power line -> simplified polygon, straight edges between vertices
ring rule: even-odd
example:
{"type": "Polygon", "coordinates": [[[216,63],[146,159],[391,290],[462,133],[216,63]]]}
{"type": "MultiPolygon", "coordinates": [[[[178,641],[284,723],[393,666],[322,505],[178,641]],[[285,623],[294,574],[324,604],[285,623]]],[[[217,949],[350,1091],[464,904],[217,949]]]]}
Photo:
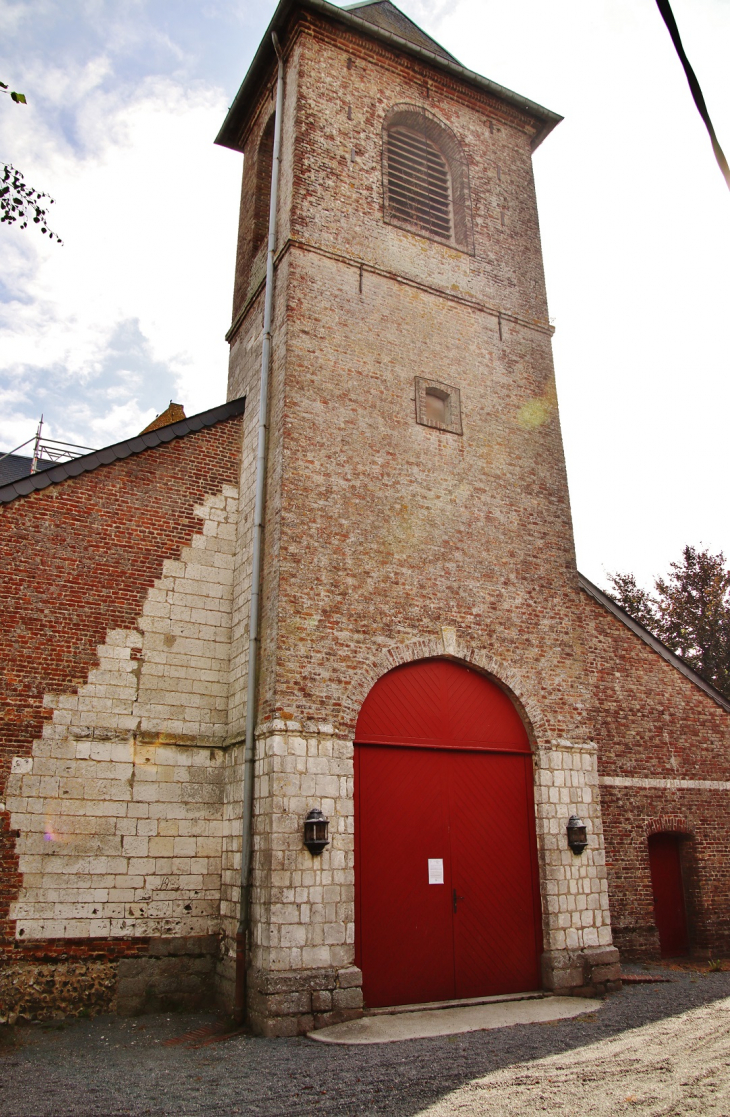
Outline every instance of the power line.
{"type": "Polygon", "coordinates": [[[683,47],[676,22],[668,0],[656,0],[660,12],[669,32],[677,54],[681,62],[695,103],[699,113],[709,133],[715,157],[729,189],[730,187],[730,168],[718,140],[708,112],[702,91],[697,78],[690,64],[683,47]]]}

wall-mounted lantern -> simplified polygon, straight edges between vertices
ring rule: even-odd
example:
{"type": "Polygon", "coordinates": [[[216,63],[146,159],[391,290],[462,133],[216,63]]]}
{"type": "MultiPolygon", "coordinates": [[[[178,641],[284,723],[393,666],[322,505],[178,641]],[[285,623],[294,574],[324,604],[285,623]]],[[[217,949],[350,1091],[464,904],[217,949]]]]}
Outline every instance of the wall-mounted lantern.
{"type": "Polygon", "coordinates": [[[572,815],[569,819],[567,825],[567,831],[568,843],[573,853],[580,855],[584,851],[588,844],[587,837],[587,828],[583,821],[577,815],[572,815]]]}
{"type": "Polygon", "coordinates": [[[314,808],[307,814],[304,824],[304,845],[314,857],[320,855],[329,843],[328,832],[329,821],[320,809],[314,808]]]}

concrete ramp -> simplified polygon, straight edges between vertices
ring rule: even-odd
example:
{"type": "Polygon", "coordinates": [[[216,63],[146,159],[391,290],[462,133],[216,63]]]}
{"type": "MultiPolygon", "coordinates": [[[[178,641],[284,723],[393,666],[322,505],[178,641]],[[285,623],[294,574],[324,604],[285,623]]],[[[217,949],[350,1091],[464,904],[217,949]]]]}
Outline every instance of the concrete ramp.
{"type": "Polygon", "coordinates": [[[596,1011],[603,1005],[599,1000],[557,996],[504,1001],[454,1007],[429,1009],[403,1012],[381,1013],[310,1032],[308,1037],[319,1042],[350,1045],[384,1043],[433,1037],[512,1026],[519,1024],[545,1023],[596,1011]]]}

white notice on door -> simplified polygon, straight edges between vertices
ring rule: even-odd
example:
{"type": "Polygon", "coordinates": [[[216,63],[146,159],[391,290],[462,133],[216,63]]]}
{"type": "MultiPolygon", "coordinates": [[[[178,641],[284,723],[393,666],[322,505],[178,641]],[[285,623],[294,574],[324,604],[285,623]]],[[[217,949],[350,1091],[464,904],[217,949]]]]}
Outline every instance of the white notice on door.
{"type": "Polygon", "coordinates": [[[444,884],[444,876],[443,859],[428,859],[428,880],[429,884],[444,884]]]}

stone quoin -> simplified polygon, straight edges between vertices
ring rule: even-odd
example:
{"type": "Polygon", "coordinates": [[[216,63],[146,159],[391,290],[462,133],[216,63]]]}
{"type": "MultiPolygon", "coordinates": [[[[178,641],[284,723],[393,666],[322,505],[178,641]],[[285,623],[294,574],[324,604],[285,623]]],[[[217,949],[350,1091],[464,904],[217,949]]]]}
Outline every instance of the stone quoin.
{"type": "Polygon", "coordinates": [[[534,990],[591,995],[618,988],[620,956],[658,959],[668,940],[655,916],[668,901],[650,858],[650,837],[671,834],[689,950],[702,957],[730,950],[730,704],[577,572],[555,384],[531,156],[561,118],[466,69],[386,0],[339,9],[323,0],[281,0],[217,141],[244,156],[227,404],[0,488],[3,710],[0,731],[0,1016],[232,1006],[244,971],[247,1018],[261,1035],[293,1035],[352,1017],[408,987],[425,1000],[534,990]],[[245,748],[259,403],[279,45],[283,68],[256,698],[250,917],[244,942],[239,932],[245,748]],[[314,808],[328,819],[328,845],[313,855],[303,844],[304,821],[314,808]],[[587,849],[573,852],[565,829],[572,815],[586,826],[587,849]],[[530,926],[522,958],[499,931],[530,926]],[[508,862],[522,878],[516,891],[500,868],[508,862]],[[374,946],[372,906],[383,912],[374,946]],[[423,960],[399,986],[410,957],[423,960]]]}

